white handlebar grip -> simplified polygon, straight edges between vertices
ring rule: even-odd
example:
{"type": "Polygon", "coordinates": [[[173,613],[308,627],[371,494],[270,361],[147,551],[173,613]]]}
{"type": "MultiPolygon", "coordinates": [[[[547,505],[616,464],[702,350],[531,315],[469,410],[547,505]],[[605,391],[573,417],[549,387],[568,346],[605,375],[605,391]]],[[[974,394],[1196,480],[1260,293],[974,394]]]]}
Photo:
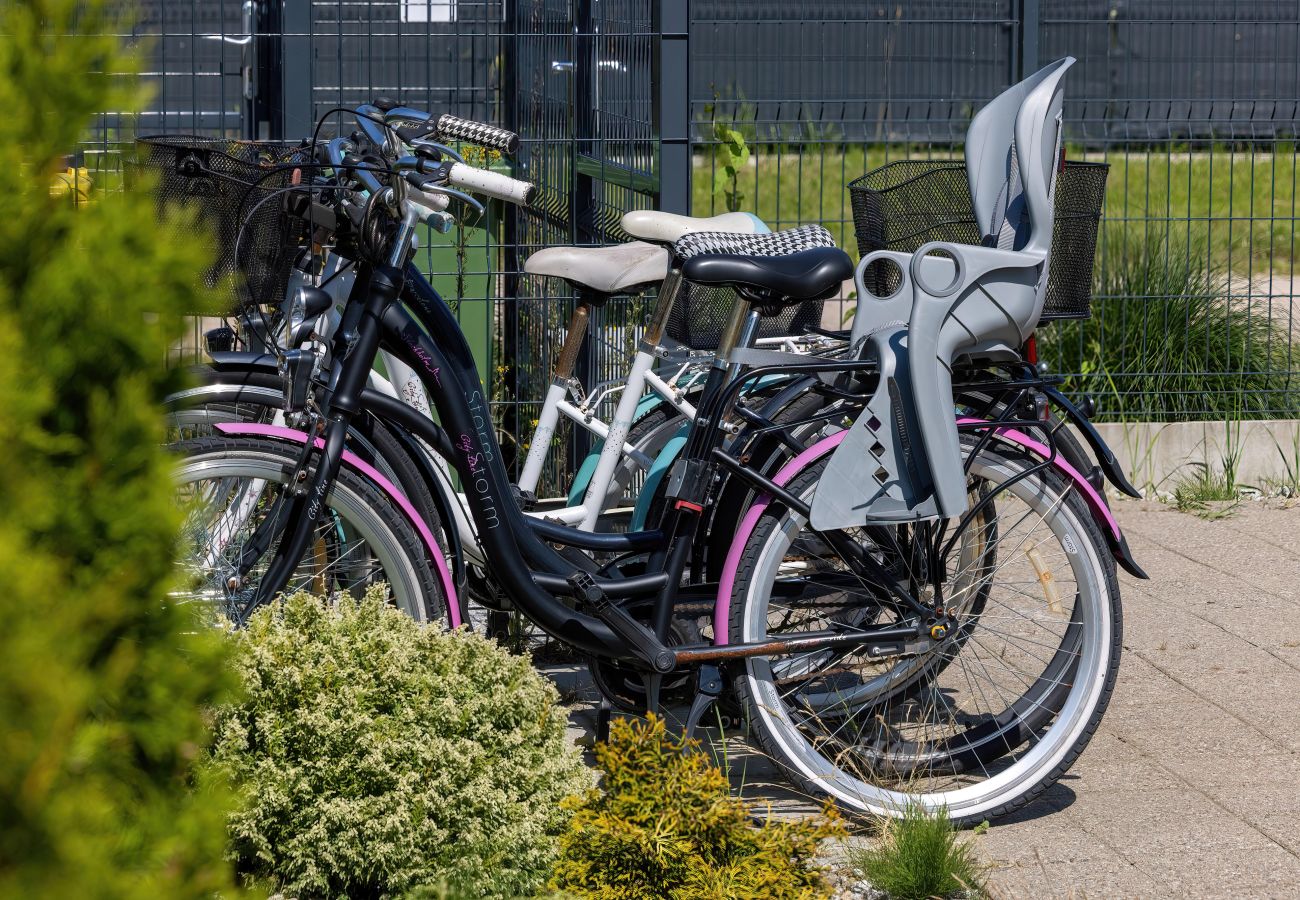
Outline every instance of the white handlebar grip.
{"type": "Polygon", "coordinates": [[[445,113],[438,119],[437,128],[439,135],[445,140],[460,140],[497,150],[512,155],[518,150],[519,136],[513,132],[490,125],[459,118],[445,113]]]}
{"type": "Polygon", "coordinates": [[[470,192],[482,194],[513,203],[526,206],[530,203],[535,192],[535,186],[530,183],[488,170],[455,163],[448,172],[448,184],[470,192]]]}

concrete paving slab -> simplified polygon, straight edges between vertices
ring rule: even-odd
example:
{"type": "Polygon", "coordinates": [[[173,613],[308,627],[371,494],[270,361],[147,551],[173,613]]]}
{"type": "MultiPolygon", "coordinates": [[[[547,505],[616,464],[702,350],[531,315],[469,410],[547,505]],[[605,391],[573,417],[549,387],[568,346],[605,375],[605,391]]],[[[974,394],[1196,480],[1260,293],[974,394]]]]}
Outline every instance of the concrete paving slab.
{"type": "MultiPolygon", "coordinates": [[[[1300,508],[1246,502],[1230,517],[1209,521],[1147,501],[1115,504],[1135,556],[1153,576],[1147,583],[1120,576],[1125,614],[1125,651],[1117,688],[1099,732],[1070,772],[1038,801],[970,839],[988,865],[995,897],[1300,897],[1300,591],[1300,508]]],[[[776,815],[807,815],[819,809],[819,801],[793,792],[770,762],[753,751],[734,727],[724,741],[715,729],[705,734],[715,741],[714,754],[729,761],[734,788],[751,800],[770,801],[776,815]]],[[[556,673],[571,709],[575,735],[591,732],[597,695],[579,666],[556,673]]]]}

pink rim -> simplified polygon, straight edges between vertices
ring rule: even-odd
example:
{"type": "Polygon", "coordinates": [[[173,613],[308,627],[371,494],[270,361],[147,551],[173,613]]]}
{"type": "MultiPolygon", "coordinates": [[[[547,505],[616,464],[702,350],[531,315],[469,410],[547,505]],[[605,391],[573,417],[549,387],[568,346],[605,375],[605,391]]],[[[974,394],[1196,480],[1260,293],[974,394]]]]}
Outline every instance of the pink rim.
{"type": "MultiPolygon", "coordinates": [[[[760,495],[744,516],[726,558],[715,604],[714,623],[714,645],[725,645],[729,643],[729,610],[736,574],[747,540],[772,499],[770,495],[760,495]]],[[[822,439],[787,462],[772,480],[782,488],[801,471],[839,445],[847,434],[847,430],[822,439]]]]}
{"type": "MultiPolygon", "coordinates": [[[[452,628],[458,628],[462,623],[455,587],[440,547],[426,524],[403,493],[379,472],[350,451],[344,451],[343,459],[346,463],[371,480],[396,503],[419,533],[427,548],[436,568],[448,600],[448,614],[452,628]]],[[[309,437],[303,432],[285,427],[251,423],[220,423],[215,426],[222,434],[263,436],[304,444],[309,437]]],[[[324,445],[323,439],[317,438],[314,443],[318,448],[324,445]]]]}

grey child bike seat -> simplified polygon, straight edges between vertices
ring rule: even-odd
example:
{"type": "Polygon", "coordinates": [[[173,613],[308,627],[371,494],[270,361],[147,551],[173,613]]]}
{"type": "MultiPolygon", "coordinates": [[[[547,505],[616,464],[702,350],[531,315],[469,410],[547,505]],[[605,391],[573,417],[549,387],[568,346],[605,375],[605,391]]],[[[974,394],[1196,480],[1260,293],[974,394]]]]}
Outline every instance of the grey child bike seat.
{"type": "Polygon", "coordinates": [[[880,381],[866,407],[831,458],[812,502],[811,525],[820,530],[847,528],[871,522],[900,522],[960,515],[967,507],[966,486],[952,396],[952,366],[960,360],[1014,359],[1037,323],[1044,305],[1053,225],[1053,193],[1060,156],[1063,77],[1075,60],[1069,56],[1051,64],[999,95],[975,116],[966,134],[965,157],[973,206],[982,235],[981,246],[932,241],[911,254],[882,250],[863,257],[854,273],[859,301],[852,331],[853,346],[863,355],[874,351],[880,362],[880,381]],[[878,297],[867,290],[864,274],[870,265],[897,266],[899,287],[888,297],[878,297]]]}

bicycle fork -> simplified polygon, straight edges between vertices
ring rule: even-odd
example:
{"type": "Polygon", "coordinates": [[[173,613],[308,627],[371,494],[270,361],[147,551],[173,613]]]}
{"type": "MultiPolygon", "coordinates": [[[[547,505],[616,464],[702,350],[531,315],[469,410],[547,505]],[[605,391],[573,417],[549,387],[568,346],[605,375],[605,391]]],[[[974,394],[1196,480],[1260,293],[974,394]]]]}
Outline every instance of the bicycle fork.
{"type": "Polygon", "coordinates": [[[402,286],[386,275],[373,269],[357,278],[353,289],[366,291],[366,301],[359,319],[353,323],[345,322],[335,336],[334,357],[338,361],[338,377],[331,394],[323,441],[309,442],[289,490],[295,495],[285,526],[286,530],[265,575],[259,582],[249,612],[270,601],[285,588],[294,569],[305,553],[326,506],[326,500],[339,472],[350,424],[359,407],[359,399],[379,347],[381,332],[380,318],[385,308],[397,299],[402,286]],[[314,472],[311,467],[313,458],[317,459],[314,472]]]}

